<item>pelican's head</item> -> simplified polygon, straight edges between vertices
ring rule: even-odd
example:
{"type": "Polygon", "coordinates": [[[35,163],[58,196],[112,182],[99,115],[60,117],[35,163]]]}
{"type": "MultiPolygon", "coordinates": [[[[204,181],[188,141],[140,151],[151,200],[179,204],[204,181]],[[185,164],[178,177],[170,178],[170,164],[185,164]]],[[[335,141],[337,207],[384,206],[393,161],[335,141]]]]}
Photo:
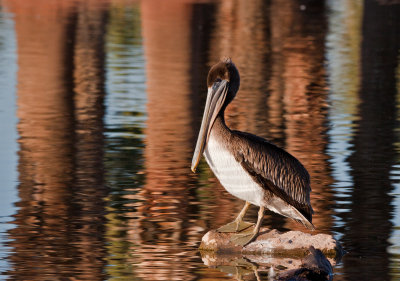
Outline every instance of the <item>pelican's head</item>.
{"type": "Polygon", "coordinates": [[[200,130],[196,146],[192,160],[191,168],[194,173],[198,165],[207,143],[209,135],[215,120],[218,115],[223,113],[226,107],[234,98],[240,86],[240,78],[238,70],[230,58],[224,58],[210,69],[207,80],[208,91],[207,98],[200,130]]]}
{"type": "MultiPolygon", "coordinates": [[[[207,81],[208,91],[208,95],[213,89],[217,89],[222,86],[225,86],[224,81],[226,81],[227,92],[228,91],[225,102],[225,106],[231,102],[235,96],[239,88],[240,84],[240,78],[239,73],[235,65],[230,58],[225,58],[213,66],[211,68],[208,74],[207,81]]],[[[215,94],[217,91],[212,92],[215,94]]]]}

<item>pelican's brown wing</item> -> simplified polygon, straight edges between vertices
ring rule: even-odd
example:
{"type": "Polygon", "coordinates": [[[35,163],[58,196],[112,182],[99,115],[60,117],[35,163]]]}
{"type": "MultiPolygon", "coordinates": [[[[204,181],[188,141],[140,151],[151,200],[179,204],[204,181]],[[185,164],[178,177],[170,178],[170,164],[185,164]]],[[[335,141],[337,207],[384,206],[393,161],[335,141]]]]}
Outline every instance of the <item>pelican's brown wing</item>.
{"type": "Polygon", "coordinates": [[[310,183],[310,177],[307,171],[301,163],[294,157],[282,149],[257,136],[251,134],[238,131],[232,131],[235,145],[233,153],[235,158],[258,184],[294,207],[311,223],[313,211],[310,202],[310,194],[311,190],[310,183]]]}

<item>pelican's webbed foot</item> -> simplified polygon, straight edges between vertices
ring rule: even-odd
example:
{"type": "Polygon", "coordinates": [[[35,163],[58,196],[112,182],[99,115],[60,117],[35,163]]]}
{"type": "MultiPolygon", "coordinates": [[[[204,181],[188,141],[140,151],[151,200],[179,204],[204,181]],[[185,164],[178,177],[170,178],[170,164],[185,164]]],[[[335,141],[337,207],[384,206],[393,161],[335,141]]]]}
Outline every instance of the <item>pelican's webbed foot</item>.
{"type": "Polygon", "coordinates": [[[257,223],[254,228],[251,228],[244,231],[240,233],[235,234],[231,236],[230,241],[237,245],[241,246],[245,246],[255,240],[255,239],[258,235],[261,225],[263,219],[264,211],[264,207],[260,205],[260,210],[259,208],[257,223]]]}
{"type": "Polygon", "coordinates": [[[216,230],[219,232],[231,232],[235,233],[240,232],[254,225],[253,223],[250,223],[242,220],[244,216],[251,204],[250,203],[246,201],[244,206],[243,208],[234,221],[223,226],[222,226],[216,230]]]}
{"type": "Polygon", "coordinates": [[[254,224],[241,220],[234,220],[234,221],[225,225],[224,225],[217,229],[218,232],[233,232],[235,233],[240,232],[249,228],[250,227],[254,226],[254,224]]]}
{"type": "Polygon", "coordinates": [[[231,236],[230,241],[239,246],[245,246],[254,241],[258,235],[258,233],[257,229],[253,228],[251,228],[240,233],[234,234],[231,236]]]}

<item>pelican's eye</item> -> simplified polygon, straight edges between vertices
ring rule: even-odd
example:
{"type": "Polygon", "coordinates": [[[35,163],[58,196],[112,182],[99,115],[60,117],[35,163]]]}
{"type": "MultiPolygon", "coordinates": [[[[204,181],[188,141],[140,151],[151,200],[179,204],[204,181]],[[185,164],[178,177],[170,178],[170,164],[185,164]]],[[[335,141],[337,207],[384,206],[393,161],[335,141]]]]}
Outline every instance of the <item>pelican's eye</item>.
{"type": "Polygon", "coordinates": [[[218,78],[214,81],[214,82],[212,86],[212,89],[216,92],[220,86],[220,84],[222,81],[222,79],[218,78]]]}

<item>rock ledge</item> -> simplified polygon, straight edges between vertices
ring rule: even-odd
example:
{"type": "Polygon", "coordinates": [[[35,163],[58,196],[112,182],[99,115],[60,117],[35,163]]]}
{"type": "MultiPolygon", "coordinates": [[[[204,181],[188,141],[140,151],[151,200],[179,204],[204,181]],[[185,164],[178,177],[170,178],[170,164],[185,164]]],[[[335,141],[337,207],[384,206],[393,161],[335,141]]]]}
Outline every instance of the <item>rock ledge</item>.
{"type": "Polygon", "coordinates": [[[324,234],[318,234],[314,235],[297,231],[291,231],[283,233],[276,230],[272,230],[263,228],[255,241],[244,247],[233,244],[230,240],[230,238],[234,233],[220,233],[215,230],[211,230],[204,235],[200,247],[199,246],[200,251],[209,251],[221,254],[266,255],[277,257],[304,257],[309,253],[309,249],[311,245],[316,249],[321,250],[323,254],[327,257],[335,259],[340,259],[344,252],[340,244],[332,235],[324,234]]]}

